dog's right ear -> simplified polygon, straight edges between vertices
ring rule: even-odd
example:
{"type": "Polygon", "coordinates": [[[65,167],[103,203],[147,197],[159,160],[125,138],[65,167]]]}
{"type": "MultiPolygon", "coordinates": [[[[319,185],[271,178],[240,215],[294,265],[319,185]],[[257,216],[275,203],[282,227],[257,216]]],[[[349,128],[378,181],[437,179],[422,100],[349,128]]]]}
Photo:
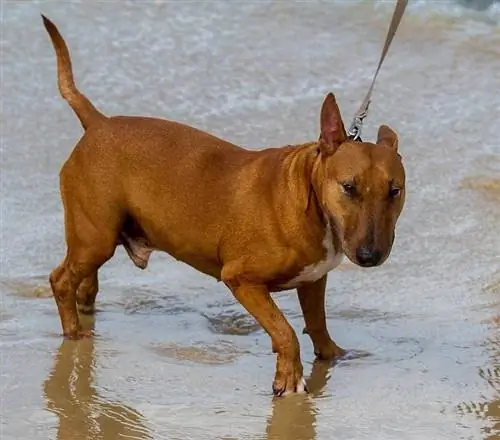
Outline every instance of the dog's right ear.
{"type": "Polygon", "coordinates": [[[339,108],[334,95],[330,92],[324,100],[321,111],[320,124],[320,131],[319,144],[320,152],[324,155],[328,155],[333,154],[342,143],[346,140],[347,136],[342,119],[339,108]]]}
{"type": "Polygon", "coordinates": [[[377,144],[384,145],[392,149],[397,152],[398,148],[398,135],[389,127],[385,125],[380,125],[378,132],[377,144]]]}

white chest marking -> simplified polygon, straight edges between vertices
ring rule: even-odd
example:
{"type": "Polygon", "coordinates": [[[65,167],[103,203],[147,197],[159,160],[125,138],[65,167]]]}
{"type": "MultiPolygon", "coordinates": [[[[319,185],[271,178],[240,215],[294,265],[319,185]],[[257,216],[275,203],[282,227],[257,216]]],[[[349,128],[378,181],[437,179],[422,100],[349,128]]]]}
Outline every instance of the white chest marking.
{"type": "Polygon", "coordinates": [[[307,266],[294,278],[282,286],[285,288],[294,288],[303,283],[314,282],[320,279],[330,271],[337,267],[342,262],[343,256],[342,252],[336,250],[333,244],[333,234],[329,223],[327,223],[326,228],[325,235],[322,243],[325,250],[325,254],[324,259],[316,263],[307,266]]]}

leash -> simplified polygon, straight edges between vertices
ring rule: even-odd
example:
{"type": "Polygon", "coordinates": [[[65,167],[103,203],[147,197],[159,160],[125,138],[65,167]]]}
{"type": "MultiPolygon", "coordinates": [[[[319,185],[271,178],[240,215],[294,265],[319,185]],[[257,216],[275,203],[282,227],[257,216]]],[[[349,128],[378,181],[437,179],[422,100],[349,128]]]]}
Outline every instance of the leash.
{"type": "Polygon", "coordinates": [[[398,0],[393,14],[379,62],[372,81],[364,100],[361,105],[358,111],[355,115],[352,123],[348,131],[348,135],[352,140],[356,141],[360,139],[362,128],[364,118],[367,116],[372,94],[376,79],[398,27],[400,23],[406,7],[408,3],[408,0],[398,0]]]}

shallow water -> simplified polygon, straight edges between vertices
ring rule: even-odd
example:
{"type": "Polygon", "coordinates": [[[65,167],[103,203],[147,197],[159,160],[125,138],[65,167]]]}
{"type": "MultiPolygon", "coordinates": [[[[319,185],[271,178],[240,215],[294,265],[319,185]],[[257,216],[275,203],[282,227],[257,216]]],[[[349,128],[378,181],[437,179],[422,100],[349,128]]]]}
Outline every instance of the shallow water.
{"type": "Polygon", "coordinates": [[[380,122],[393,126],[399,133],[408,176],[407,202],[391,259],[382,267],[366,271],[346,263],[329,276],[328,324],[337,342],[349,350],[349,356],[334,365],[314,362],[309,338],[300,334],[303,325],[296,296],[289,292],[276,297],[299,336],[311,395],[274,400],[269,396],[275,363],[269,339],[221,285],[164,255],[155,254],[147,271],[137,271],[122,250],[100,271],[101,288],[96,319],[85,318],[85,327],[95,327],[95,339],[63,343],[47,276],[64,254],[62,213],[58,191],[58,170],[82,132],[79,123],[57,92],[54,55],[38,14],[44,12],[58,24],[70,47],[78,86],[107,114],[146,114],[178,119],[250,148],[298,143],[316,138],[320,105],[326,92],[334,91],[348,123],[369,85],[393,7],[388,2],[139,2],[10,2],[3,2],[2,43],[2,152],[0,318],[0,436],[1,440],[47,438],[63,440],[94,439],[264,439],[271,440],[500,438],[500,128],[500,4],[476,10],[445,2],[415,1],[410,6],[379,77],[364,136],[373,137],[380,122]]]}

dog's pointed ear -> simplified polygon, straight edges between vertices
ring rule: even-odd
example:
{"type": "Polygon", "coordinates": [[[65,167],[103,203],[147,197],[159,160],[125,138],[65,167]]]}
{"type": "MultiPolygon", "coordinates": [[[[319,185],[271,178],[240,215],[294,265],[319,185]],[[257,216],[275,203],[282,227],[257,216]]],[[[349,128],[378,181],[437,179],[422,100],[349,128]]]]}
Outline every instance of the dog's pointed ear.
{"type": "Polygon", "coordinates": [[[330,92],[326,97],[321,108],[319,145],[321,153],[326,155],[333,154],[342,143],[346,140],[347,136],[342,119],[339,108],[334,95],[330,92]]]}
{"type": "Polygon", "coordinates": [[[380,125],[378,132],[377,144],[386,146],[396,151],[398,150],[398,136],[391,128],[386,125],[380,125]]]}

